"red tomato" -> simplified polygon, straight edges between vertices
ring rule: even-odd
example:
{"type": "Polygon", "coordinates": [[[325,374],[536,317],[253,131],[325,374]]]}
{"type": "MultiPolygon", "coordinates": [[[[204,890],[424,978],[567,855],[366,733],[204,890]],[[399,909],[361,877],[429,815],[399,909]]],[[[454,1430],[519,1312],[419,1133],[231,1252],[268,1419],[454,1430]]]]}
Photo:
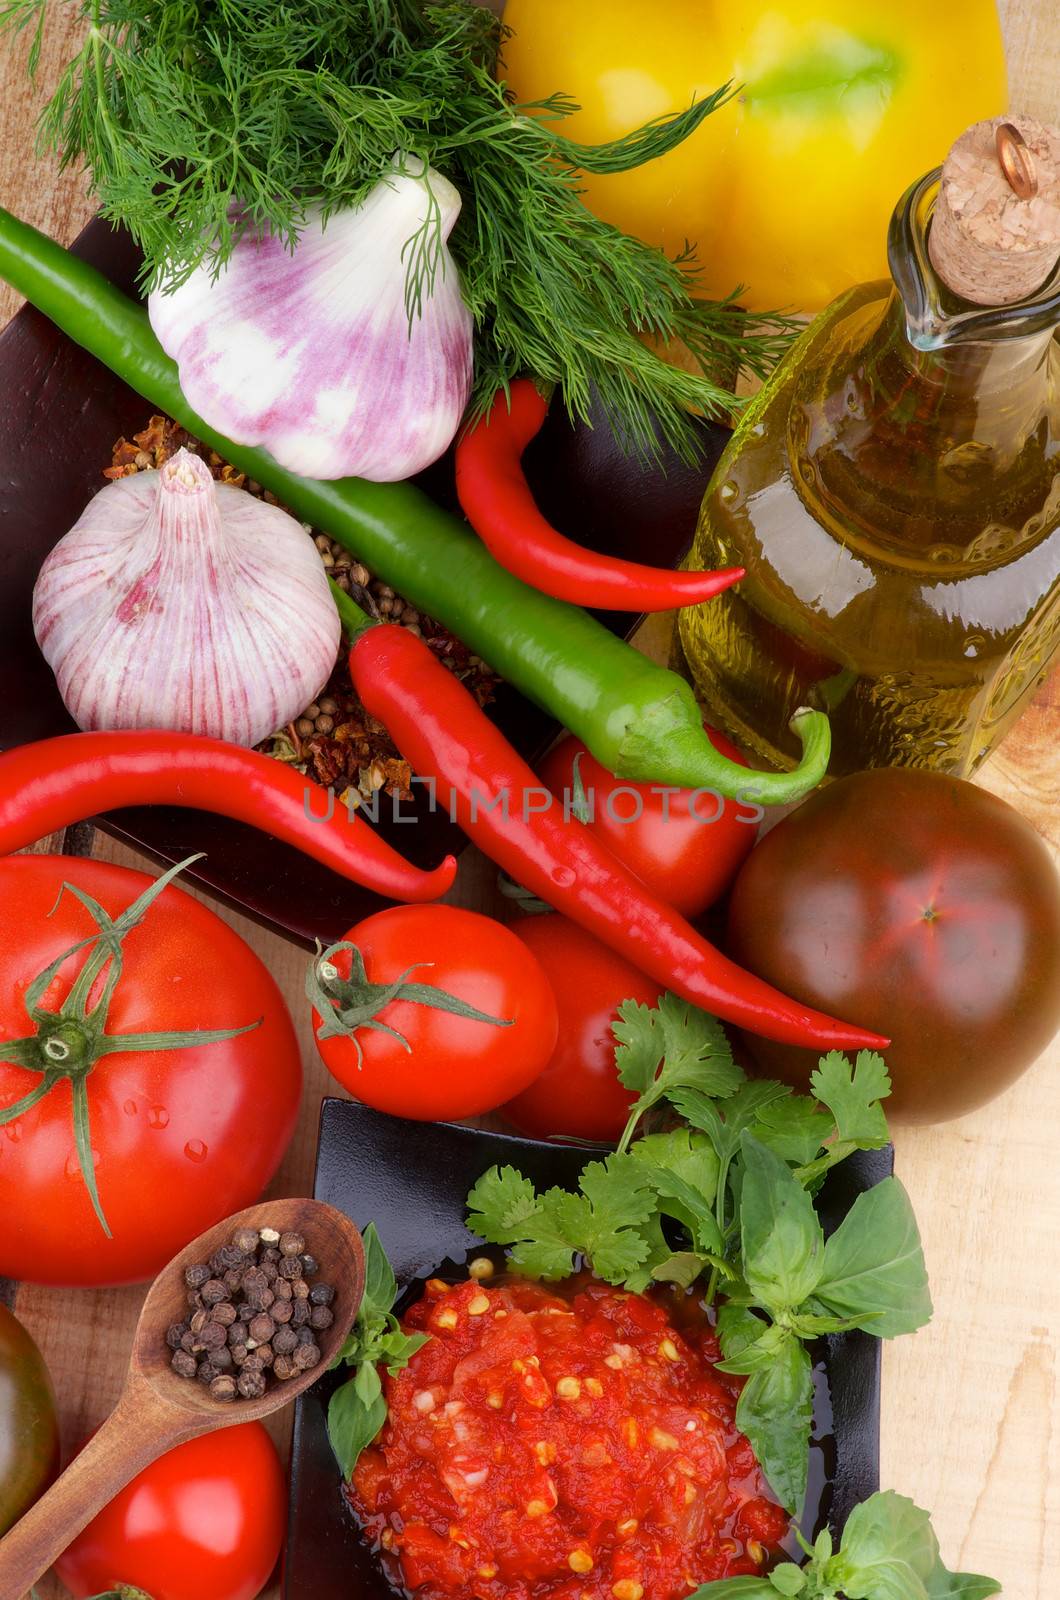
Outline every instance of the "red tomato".
{"type": "MultiPolygon", "coordinates": [[[[369,983],[390,984],[412,968],[409,980],[445,991],[492,1018],[502,1019],[508,1026],[462,1017],[431,1006],[401,999],[390,1001],[377,1014],[377,1020],[403,1037],[361,1025],[353,1035],[316,1039],[321,1055],[334,1077],[355,1097],[376,1109],[418,1120],[445,1120],[493,1110],[536,1078],[555,1049],[558,1026],[556,1002],[543,968],[512,931],[486,916],[449,905],[395,906],[363,920],[344,936],[360,950],[369,983]]],[[[342,980],[351,974],[349,951],[337,953],[334,963],[342,980]]],[[[314,1035],[322,1019],[314,1010],[314,1035]]]]}
{"type": "Polygon", "coordinates": [[[223,1428],[169,1451],[131,1481],[78,1536],[56,1563],[57,1575],[78,1600],[127,1586],[141,1590],[153,1600],[254,1600],[268,1581],[282,1548],[286,1529],[286,1479],[273,1442],[259,1422],[223,1428]]]}
{"type": "MultiPolygon", "coordinates": [[[[540,769],[541,780],[561,799],[574,793],[574,761],[579,756],[578,773],[591,809],[591,828],[633,872],[660,897],[689,918],[698,915],[722,895],[753,846],[762,811],[759,806],[724,799],[709,789],[691,790],[619,780],[601,765],[573,735],[568,734],[545,756],[540,769]]],[[[711,743],[729,759],[743,763],[742,755],[722,734],[706,727],[711,743]]]]}
{"type": "Polygon", "coordinates": [[[615,1067],[615,1042],[611,1029],[621,1003],[628,998],[652,1006],[663,992],[659,985],[565,917],[553,913],[522,918],[513,929],[539,960],[555,994],[559,1015],[559,1039],[549,1062],[531,1086],[503,1108],[518,1129],[537,1138],[555,1135],[598,1141],[616,1142],[624,1128],[634,1096],[621,1085],[615,1067]]]}
{"type": "MultiPolygon", "coordinates": [[[[169,885],[124,940],[122,970],[109,1004],[107,1034],[234,1028],[262,1020],[260,1026],[227,1041],[154,1052],[117,1052],[101,1055],[85,1077],[92,1156],[101,1205],[114,1237],[108,1239],[91,1203],[76,1155],[71,1080],[62,1078],[38,1103],[0,1128],[0,1208],[7,1222],[0,1237],[0,1274],[41,1283],[96,1285],[139,1281],[154,1275],[192,1236],[256,1199],[277,1166],[294,1128],[302,1085],[297,1040],[280,992],[260,959],[212,910],[169,885]]],[[[102,862],[50,856],[12,856],[0,860],[0,1040],[16,1040],[37,1032],[26,1005],[27,987],[64,951],[99,931],[85,908],[62,884],[73,882],[116,918],[154,881],[144,874],[102,862]]],[[[40,1084],[40,1072],[0,1061],[0,1114],[40,1084]]],[[[66,1001],[90,950],[69,957],[43,993],[41,1005],[51,1013],[66,1001]]]]}

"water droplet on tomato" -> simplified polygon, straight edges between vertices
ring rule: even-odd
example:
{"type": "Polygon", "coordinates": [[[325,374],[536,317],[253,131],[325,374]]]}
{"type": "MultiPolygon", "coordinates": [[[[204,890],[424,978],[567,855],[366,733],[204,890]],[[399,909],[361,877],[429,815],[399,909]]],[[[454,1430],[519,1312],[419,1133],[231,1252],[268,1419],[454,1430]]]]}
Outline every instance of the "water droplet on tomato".
{"type": "Polygon", "coordinates": [[[22,1137],[22,1128],[20,1120],[7,1124],[6,1131],[7,1138],[13,1143],[18,1143],[22,1137]]]}
{"type": "Polygon", "coordinates": [[[204,1141],[197,1139],[192,1139],[185,1144],[184,1153],[189,1160],[200,1163],[206,1159],[208,1150],[204,1141]]]}
{"type": "Polygon", "coordinates": [[[576,880],[576,874],[574,870],[566,867],[558,866],[552,869],[551,876],[554,882],[560,887],[567,888],[573,885],[576,880]]]}
{"type": "MultiPolygon", "coordinates": [[[[69,1179],[82,1179],[82,1173],[79,1159],[75,1150],[68,1156],[65,1166],[65,1176],[69,1179]]],[[[91,1155],[92,1165],[94,1169],[98,1167],[100,1158],[98,1151],[92,1150],[91,1155]]]]}
{"type": "Polygon", "coordinates": [[[153,1129],[163,1129],[169,1124],[170,1116],[167,1109],[160,1105],[155,1104],[148,1107],[147,1114],[147,1122],[149,1127],[153,1129]]]}
{"type": "Polygon", "coordinates": [[[130,1097],[123,1103],[123,1110],[126,1115],[133,1116],[137,1114],[138,1108],[136,1101],[130,1097]]]}

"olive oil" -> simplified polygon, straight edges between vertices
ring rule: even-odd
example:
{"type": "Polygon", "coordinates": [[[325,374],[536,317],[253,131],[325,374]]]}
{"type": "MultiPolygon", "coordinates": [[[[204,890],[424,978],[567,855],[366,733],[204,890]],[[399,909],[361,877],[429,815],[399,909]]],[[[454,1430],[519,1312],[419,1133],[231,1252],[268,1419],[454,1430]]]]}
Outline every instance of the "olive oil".
{"type": "Polygon", "coordinates": [[[802,704],[829,711],[833,730],[833,775],[873,765],[920,765],[963,776],[974,771],[1026,705],[1060,647],[1060,347],[1053,335],[1060,316],[1060,273],[1028,300],[984,311],[956,299],[934,273],[926,243],[937,172],[912,188],[896,210],[890,237],[892,283],[866,284],[840,298],[812,324],[745,413],[707,489],[689,564],[698,567],[742,565],[748,576],[737,588],[680,614],[680,647],[710,716],[764,760],[790,767],[798,753],[788,722],[802,704]]]}

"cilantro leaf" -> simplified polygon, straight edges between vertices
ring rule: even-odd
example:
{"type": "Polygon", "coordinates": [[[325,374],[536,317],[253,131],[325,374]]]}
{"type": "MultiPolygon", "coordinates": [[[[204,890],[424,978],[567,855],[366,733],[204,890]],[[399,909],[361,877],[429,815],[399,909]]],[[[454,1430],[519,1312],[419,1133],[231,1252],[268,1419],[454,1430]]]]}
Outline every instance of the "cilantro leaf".
{"type": "Polygon", "coordinates": [[[875,1494],[852,1511],[844,1531],[840,1552],[825,1565],[825,1576],[842,1588],[849,1600],[985,1600],[1001,1592],[1001,1586],[992,1579],[973,1574],[951,1573],[944,1565],[928,1514],[904,1496],[889,1491],[875,1494]]]}
{"type": "Polygon", "coordinates": [[[744,1172],[740,1205],[740,1226],[743,1274],[751,1294],[772,1313],[801,1305],[819,1284],[824,1264],[824,1236],[811,1199],[785,1162],[746,1131],[740,1136],[744,1172]]]}
{"type": "Polygon", "coordinates": [[[835,1120],[839,1140],[861,1148],[883,1148],[890,1140],[885,1112],[879,1102],[891,1094],[891,1082],[883,1059],[874,1052],[860,1051],[852,1067],[847,1057],[837,1050],[823,1056],[811,1076],[811,1083],[817,1099],[827,1106],[835,1120]]]}
{"type": "Polygon", "coordinates": [[[468,1227],[487,1241],[498,1245],[509,1244],[526,1237],[528,1228],[540,1214],[542,1202],[537,1196],[532,1182],[510,1166],[500,1167],[495,1166],[482,1175],[468,1195],[468,1227]]]}
{"type": "Polygon", "coordinates": [[[789,1163],[802,1166],[814,1160],[833,1132],[834,1124],[832,1116],[807,1095],[788,1094],[782,1097],[776,1097],[761,1106],[750,1129],[757,1140],[789,1163]]]}
{"type": "MultiPolygon", "coordinates": [[[[768,1351],[747,1380],[737,1404],[736,1426],[746,1435],[770,1485],[781,1504],[793,1515],[799,1514],[806,1491],[809,1458],[808,1441],[813,1405],[813,1382],[809,1353],[796,1337],[767,1329],[768,1351]]],[[[746,1363],[750,1353],[748,1349],[741,1359],[746,1363]]]]}
{"type": "Polygon", "coordinates": [[[693,1088],[712,1098],[726,1098],[744,1081],[744,1075],[733,1059],[731,1047],[720,1023],[715,1018],[670,993],[663,994],[654,1008],[629,1000],[619,1006],[619,1018],[611,1027],[616,1041],[615,1062],[621,1083],[638,1095],[618,1147],[625,1152],[644,1112],[680,1088],[693,1088]]]}
{"type": "Polygon", "coordinates": [[[671,1103],[692,1126],[707,1133],[721,1162],[728,1163],[738,1153],[741,1133],[755,1123],[761,1108],[792,1093],[790,1087],[771,1081],[755,1080],[742,1083],[720,1108],[696,1088],[679,1088],[670,1095],[671,1103]]]}
{"type": "Polygon", "coordinates": [[[840,1226],[825,1243],[822,1271],[806,1310],[842,1317],[886,1339],[914,1331],[931,1319],[932,1306],[921,1242],[912,1205],[900,1181],[889,1177],[858,1197],[840,1226]]]}
{"type": "Polygon", "coordinates": [[[699,1251],[708,1255],[722,1252],[723,1241],[715,1214],[719,1172],[719,1164],[708,1138],[684,1127],[662,1134],[649,1135],[636,1141],[628,1156],[642,1168],[645,1180],[657,1196],[660,1210],[679,1221],[688,1229],[699,1251]]]}

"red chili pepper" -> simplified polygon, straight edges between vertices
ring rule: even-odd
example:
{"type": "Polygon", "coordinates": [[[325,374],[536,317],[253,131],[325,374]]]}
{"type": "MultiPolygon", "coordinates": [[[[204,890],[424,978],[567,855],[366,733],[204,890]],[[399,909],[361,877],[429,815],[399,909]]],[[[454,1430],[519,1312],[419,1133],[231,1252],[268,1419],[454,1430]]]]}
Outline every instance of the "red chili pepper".
{"type": "Polygon", "coordinates": [[[708,601],[743,578],[746,570],[738,567],[711,571],[673,571],[631,562],[590,551],[561,535],[540,513],[521,467],[522,454],[543,424],[549,406],[530,379],[517,379],[510,385],[510,401],[499,391],[488,414],[465,433],[456,448],[456,488],[464,514],[498,562],[525,582],[550,596],[580,605],[633,612],[654,612],[708,601]]]}
{"type": "Polygon", "coordinates": [[[370,827],[292,769],[258,752],[213,739],[173,731],[133,731],[73,733],[21,746],[0,755],[0,855],[9,854],[54,831],[106,810],[144,804],[164,804],[200,809],[245,822],[291,844],[343,876],[389,898],[413,902],[433,900],[450,888],[457,870],[452,855],[428,872],[412,866],[370,827]]]}
{"type": "Polygon", "coordinates": [[[351,679],[367,710],[384,722],[400,750],[422,780],[433,774],[438,797],[479,847],[517,881],[594,934],[673,992],[719,1017],[766,1038],[820,1050],[886,1047],[888,1040],[800,1005],[734,964],[699,935],[687,921],[651,893],[588,828],[569,815],[482,712],[477,702],[419,638],[396,625],[348,622],[355,609],[347,598],[342,613],[354,638],[350,654],[351,679]]]}

